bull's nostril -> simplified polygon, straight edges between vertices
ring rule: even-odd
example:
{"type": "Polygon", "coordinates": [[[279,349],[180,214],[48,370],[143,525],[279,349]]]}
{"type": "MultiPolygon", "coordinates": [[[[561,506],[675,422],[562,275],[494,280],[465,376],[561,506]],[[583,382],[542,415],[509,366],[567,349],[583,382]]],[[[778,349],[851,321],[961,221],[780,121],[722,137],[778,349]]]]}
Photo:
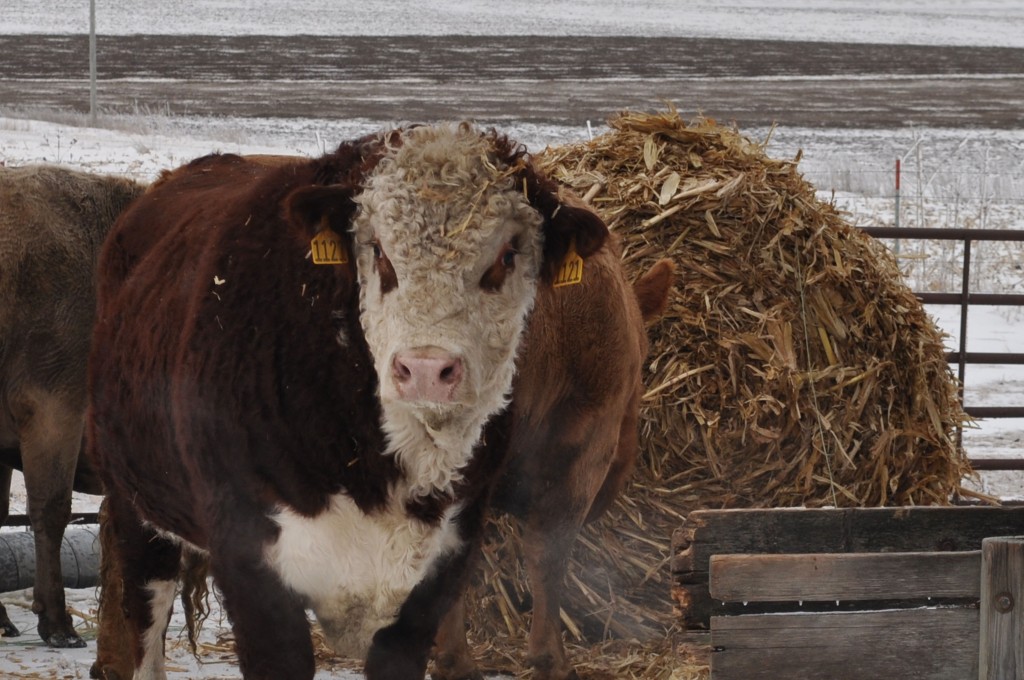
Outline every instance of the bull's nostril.
{"type": "Polygon", "coordinates": [[[400,381],[408,381],[412,375],[411,369],[407,366],[396,357],[393,362],[393,373],[396,379],[400,381]]]}
{"type": "Polygon", "coordinates": [[[461,379],[462,371],[462,367],[460,359],[442,369],[440,376],[442,382],[449,385],[458,383],[461,379]]]}

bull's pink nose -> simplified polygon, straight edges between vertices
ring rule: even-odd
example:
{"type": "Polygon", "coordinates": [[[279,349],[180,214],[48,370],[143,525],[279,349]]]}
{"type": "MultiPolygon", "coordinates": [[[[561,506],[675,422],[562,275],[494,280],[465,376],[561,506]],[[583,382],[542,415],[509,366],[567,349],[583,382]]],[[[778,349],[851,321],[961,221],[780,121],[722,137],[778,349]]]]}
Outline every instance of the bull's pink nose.
{"type": "Polygon", "coordinates": [[[400,398],[411,401],[428,401],[442,403],[452,401],[457,388],[463,378],[463,363],[460,357],[438,347],[422,347],[395,353],[392,364],[392,376],[400,398]]]}

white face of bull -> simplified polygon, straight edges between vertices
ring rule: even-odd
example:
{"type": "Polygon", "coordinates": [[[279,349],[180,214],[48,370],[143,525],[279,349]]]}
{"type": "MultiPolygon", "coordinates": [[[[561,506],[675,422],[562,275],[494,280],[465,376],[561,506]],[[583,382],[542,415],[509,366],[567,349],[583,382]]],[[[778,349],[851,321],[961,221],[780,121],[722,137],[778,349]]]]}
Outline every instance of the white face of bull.
{"type": "Polygon", "coordinates": [[[380,381],[380,397],[391,451],[401,458],[415,488],[446,488],[466,463],[486,419],[507,404],[517,346],[535,295],[542,253],[541,218],[507,168],[497,166],[489,140],[470,126],[417,127],[405,132],[401,144],[385,153],[355,200],[360,209],[353,225],[363,327],[380,381]]]}

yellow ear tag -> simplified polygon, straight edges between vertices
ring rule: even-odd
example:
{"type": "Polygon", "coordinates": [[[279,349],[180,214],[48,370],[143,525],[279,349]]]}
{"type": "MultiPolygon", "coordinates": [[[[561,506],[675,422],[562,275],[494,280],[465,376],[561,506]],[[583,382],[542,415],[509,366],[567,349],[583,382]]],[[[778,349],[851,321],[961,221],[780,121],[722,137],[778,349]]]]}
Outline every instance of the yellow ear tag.
{"type": "Polygon", "coordinates": [[[329,265],[348,264],[347,254],[340,236],[329,228],[324,228],[311,240],[311,250],[313,263],[320,265],[329,265]]]}
{"type": "Polygon", "coordinates": [[[582,281],[583,271],[583,258],[578,255],[575,248],[575,242],[573,241],[557,273],[553,283],[553,287],[559,287],[578,284],[582,281]]]}

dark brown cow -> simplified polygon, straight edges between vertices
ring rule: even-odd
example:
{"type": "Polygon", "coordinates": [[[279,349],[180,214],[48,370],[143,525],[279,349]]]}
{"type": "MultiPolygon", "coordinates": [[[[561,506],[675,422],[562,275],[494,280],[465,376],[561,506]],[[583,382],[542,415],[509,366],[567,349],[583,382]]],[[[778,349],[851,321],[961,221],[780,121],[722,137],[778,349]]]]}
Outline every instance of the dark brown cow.
{"type": "MultiPolygon", "coordinates": [[[[143,186],[122,178],[87,174],[55,166],[42,165],[0,169],[0,525],[8,518],[12,468],[23,470],[28,498],[28,510],[36,544],[36,566],[33,602],[40,637],[51,647],[82,647],[86,644],[74,630],[65,605],[59,548],[70,516],[72,488],[94,494],[102,492],[97,479],[79,464],[86,401],[85,390],[86,361],[94,313],[94,269],[101,242],[121,211],[143,190],[143,186]]],[[[0,605],[0,630],[6,637],[20,634],[0,605]]]]}
{"type": "Polygon", "coordinates": [[[603,246],[608,230],[590,210],[560,202],[555,190],[506,139],[463,125],[416,128],[350,144],[322,158],[277,166],[230,156],[204,158],[165,176],[120,219],[104,247],[90,370],[89,450],[104,480],[124,580],[123,613],[132,635],[136,678],[163,678],[163,636],[183,548],[205,554],[233,625],[241,669],[246,678],[312,678],[315,666],[304,608],[313,608],[331,645],[342,654],[365,654],[368,680],[422,678],[440,618],[458,596],[501,454],[476,455],[484,423],[506,406],[520,337],[537,290],[548,287],[571,250],[586,258],[603,246]]]}
{"type": "MultiPolygon", "coordinates": [[[[622,489],[634,467],[637,454],[637,415],[642,392],[641,369],[648,350],[645,322],[660,317],[666,307],[675,265],[669,260],[661,260],[631,288],[624,275],[617,239],[609,239],[605,246],[586,261],[579,284],[541,290],[527,329],[513,390],[508,457],[496,489],[492,506],[520,518],[524,523],[523,546],[533,599],[533,615],[526,658],[537,680],[566,680],[577,676],[564,654],[559,616],[560,596],[570,553],[581,525],[600,517],[622,489]]],[[[464,606],[458,605],[446,617],[439,634],[433,677],[437,680],[465,680],[481,677],[465,640],[464,606]]]]}

